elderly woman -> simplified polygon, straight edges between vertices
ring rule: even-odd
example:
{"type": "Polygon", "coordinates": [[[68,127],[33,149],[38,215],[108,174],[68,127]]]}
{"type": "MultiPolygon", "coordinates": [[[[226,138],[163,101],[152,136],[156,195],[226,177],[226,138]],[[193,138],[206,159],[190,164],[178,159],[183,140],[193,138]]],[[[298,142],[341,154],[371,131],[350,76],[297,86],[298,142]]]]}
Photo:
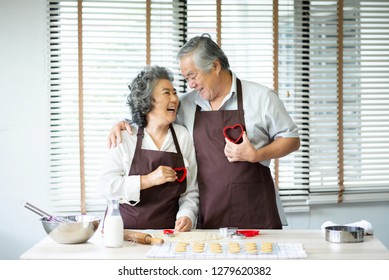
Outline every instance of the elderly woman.
{"type": "Polygon", "coordinates": [[[178,231],[188,231],[195,225],[198,212],[199,195],[197,181],[197,166],[194,149],[193,141],[188,131],[182,126],[174,124],[179,104],[178,96],[172,84],[173,77],[170,71],[165,68],[157,66],[148,66],[138,74],[129,86],[130,90],[128,102],[132,116],[131,135],[123,131],[122,136],[122,143],[115,148],[108,150],[102,169],[102,173],[99,182],[99,188],[102,195],[106,197],[115,196],[120,197],[120,212],[124,222],[124,228],[139,229],[154,229],[173,228],[178,231]]]}

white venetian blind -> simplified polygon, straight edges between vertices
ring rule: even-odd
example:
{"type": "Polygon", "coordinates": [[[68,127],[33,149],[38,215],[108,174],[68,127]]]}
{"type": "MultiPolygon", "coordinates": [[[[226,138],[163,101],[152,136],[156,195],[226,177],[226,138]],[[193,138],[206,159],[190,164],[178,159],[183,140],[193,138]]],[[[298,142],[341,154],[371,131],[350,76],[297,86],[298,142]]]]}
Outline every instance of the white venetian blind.
{"type": "MultiPolygon", "coordinates": [[[[280,187],[283,200],[286,208],[289,206],[291,211],[305,211],[309,209],[307,203],[309,192],[334,191],[338,190],[338,135],[337,60],[337,6],[336,1],[281,1],[279,3],[279,93],[299,128],[301,143],[301,148],[290,156],[292,166],[286,176],[280,178],[280,187]]],[[[280,171],[285,168],[280,162],[280,171]]]]}
{"type": "Polygon", "coordinates": [[[187,0],[187,39],[207,33],[210,34],[212,39],[217,43],[219,35],[221,39],[220,45],[228,58],[232,69],[240,78],[259,82],[273,88],[273,51],[272,0],[260,1],[248,0],[213,1],[201,0],[187,0]],[[221,34],[217,33],[219,24],[221,26],[220,30],[221,34]],[[220,16],[218,19],[218,8],[220,11],[220,16]]]}
{"type": "MultiPolygon", "coordinates": [[[[294,154],[294,171],[289,184],[296,194],[301,193],[300,199],[295,205],[301,204],[302,209],[310,204],[367,201],[387,201],[389,197],[389,145],[387,139],[389,128],[389,97],[388,92],[389,74],[389,32],[387,19],[389,14],[389,1],[297,1],[279,0],[279,88],[280,96],[291,96],[285,101],[300,130],[302,148],[294,154]]],[[[282,196],[284,206],[288,207],[288,196],[282,196]]],[[[280,190],[284,189],[283,179],[288,179],[280,177],[280,190]]],[[[291,201],[298,197],[289,192],[291,201]]]]}
{"type": "Polygon", "coordinates": [[[98,0],[82,1],[82,19],[77,16],[77,1],[49,1],[50,71],[51,140],[51,163],[50,194],[54,212],[81,212],[80,205],[85,204],[85,211],[101,211],[105,206],[105,202],[100,196],[95,186],[106,149],[107,137],[110,129],[115,121],[129,115],[129,110],[126,104],[129,84],[134,77],[149,60],[151,64],[160,64],[173,70],[178,81],[178,68],[174,58],[178,49],[181,35],[178,26],[182,20],[181,9],[177,1],[168,0],[152,1],[104,1],[98,0]],[[78,106],[80,99],[78,95],[79,86],[78,79],[78,67],[81,62],[82,68],[82,100],[83,106],[80,113],[78,106]],[[82,22],[82,57],[79,61],[78,38],[78,19],[82,22]],[[81,197],[82,188],[80,170],[84,168],[85,196],[81,197]],[[83,122],[83,136],[79,134],[79,118],[81,114],[83,122]],[[85,164],[80,167],[80,148],[85,164]],[[148,52],[147,45],[149,37],[152,48],[148,52]],[[82,137],[84,149],[80,146],[79,137],[82,137]],[[145,8],[147,3],[151,9],[145,8]],[[151,28],[147,30],[147,22],[151,28]]]}
{"type": "Polygon", "coordinates": [[[77,0],[48,0],[49,26],[51,137],[50,147],[51,161],[50,195],[55,212],[102,211],[105,205],[95,188],[102,159],[105,152],[108,132],[115,121],[129,115],[126,99],[128,92],[127,84],[146,63],[168,66],[174,72],[179,94],[186,90],[186,84],[180,76],[175,57],[180,46],[189,38],[206,33],[219,43],[229,59],[232,69],[240,78],[254,81],[277,89],[289,113],[299,127],[301,146],[299,150],[271,165],[273,175],[277,181],[285,212],[309,211],[309,204],[366,201],[389,201],[389,34],[389,1],[333,0],[268,0],[264,1],[246,0],[186,0],[152,0],[82,1],[81,18],[77,12],[77,0]],[[78,23],[82,27],[81,48],[78,39],[78,23]]]}
{"type": "Polygon", "coordinates": [[[184,38],[184,33],[183,29],[184,21],[184,6],[183,1],[173,0],[161,0],[157,1],[153,0],[151,3],[151,27],[150,34],[151,38],[150,43],[151,47],[150,54],[151,57],[150,64],[164,66],[168,67],[173,73],[175,77],[175,86],[178,93],[183,93],[184,89],[184,82],[180,75],[179,69],[176,60],[176,56],[184,38]]]}
{"type": "Polygon", "coordinates": [[[216,43],[217,37],[217,1],[197,0],[187,0],[187,18],[186,16],[187,40],[193,37],[202,35],[204,33],[208,33],[216,43]]]}
{"type": "Polygon", "coordinates": [[[251,0],[236,0],[234,1],[222,1],[221,12],[221,46],[229,59],[232,71],[236,73],[238,77],[247,80],[251,80],[273,88],[273,4],[272,0],[261,1],[251,0]]]}
{"type": "MultiPolygon", "coordinates": [[[[344,64],[343,69],[344,74],[343,81],[344,170],[344,202],[367,201],[389,201],[389,79],[389,1],[359,1],[345,0],[343,9],[344,19],[343,31],[344,35],[343,42],[344,46],[343,55],[344,64]]],[[[334,201],[333,197],[329,201],[334,201]]]]}
{"type": "Polygon", "coordinates": [[[78,51],[77,28],[77,2],[73,1],[67,2],[49,2],[49,42],[50,64],[50,130],[51,134],[50,145],[50,197],[52,204],[58,207],[60,211],[67,210],[80,210],[80,171],[78,120],[78,63],[77,59],[78,51]]]}

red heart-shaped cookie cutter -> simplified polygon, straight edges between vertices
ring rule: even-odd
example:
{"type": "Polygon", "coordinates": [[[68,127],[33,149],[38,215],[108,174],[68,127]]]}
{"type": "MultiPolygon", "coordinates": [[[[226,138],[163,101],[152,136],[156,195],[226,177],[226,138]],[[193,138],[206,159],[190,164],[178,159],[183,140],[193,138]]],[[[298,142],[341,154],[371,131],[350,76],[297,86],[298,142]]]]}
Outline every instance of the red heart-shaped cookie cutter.
{"type": "Polygon", "coordinates": [[[258,235],[259,235],[259,230],[237,230],[237,233],[242,234],[246,237],[252,237],[258,235]]]}
{"type": "Polygon", "coordinates": [[[237,144],[242,138],[244,131],[243,126],[240,124],[234,124],[236,125],[228,126],[224,127],[223,132],[225,138],[226,138],[233,143],[237,144]],[[237,138],[236,136],[234,137],[233,135],[237,135],[239,132],[239,136],[237,138]]]}
{"type": "Polygon", "coordinates": [[[173,235],[174,234],[174,230],[170,229],[167,229],[163,230],[163,233],[167,235],[173,235]]]}
{"type": "Polygon", "coordinates": [[[182,182],[183,182],[186,177],[187,171],[185,167],[180,167],[182,168],[174,168],[174,169],[177,173],[177,175],[182,172],[182,175],[176,179],[177,181],[182,182]]]}

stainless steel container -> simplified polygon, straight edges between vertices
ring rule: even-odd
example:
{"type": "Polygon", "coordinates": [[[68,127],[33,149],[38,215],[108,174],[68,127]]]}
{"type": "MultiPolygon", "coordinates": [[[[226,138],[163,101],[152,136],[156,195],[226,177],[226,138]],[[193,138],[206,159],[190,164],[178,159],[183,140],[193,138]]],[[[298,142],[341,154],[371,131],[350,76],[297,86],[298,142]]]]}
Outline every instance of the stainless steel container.
{"type": "Polygon", "coordinates": [[[364,240],[364,229],[360,227],[350,226],[341,226],[337,225],[339,226],[329,226],[325,228],[325,239],[330,242],[339,243],[354,243],[363,242],[364,240]]]}

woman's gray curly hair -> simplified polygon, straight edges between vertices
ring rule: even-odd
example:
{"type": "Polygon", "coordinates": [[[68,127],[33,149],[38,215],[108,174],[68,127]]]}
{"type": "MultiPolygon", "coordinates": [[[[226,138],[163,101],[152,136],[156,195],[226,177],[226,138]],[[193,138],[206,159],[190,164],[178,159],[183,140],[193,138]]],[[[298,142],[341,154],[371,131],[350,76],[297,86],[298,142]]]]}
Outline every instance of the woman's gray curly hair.
{"type": "Polygon", "coordinates": [[[130,93],[127,97],[127,104],[129,105],[132,116],[132,121],[140,127],[146,127],[147,123],[146,116],[153,108],[153,104],[154,100],[152,96],[155,86],[158,80],[165,79],[174,82],[174,76],[167,68],[158,66],[146,66],[136,77],[129,86],[130,93]]]}

